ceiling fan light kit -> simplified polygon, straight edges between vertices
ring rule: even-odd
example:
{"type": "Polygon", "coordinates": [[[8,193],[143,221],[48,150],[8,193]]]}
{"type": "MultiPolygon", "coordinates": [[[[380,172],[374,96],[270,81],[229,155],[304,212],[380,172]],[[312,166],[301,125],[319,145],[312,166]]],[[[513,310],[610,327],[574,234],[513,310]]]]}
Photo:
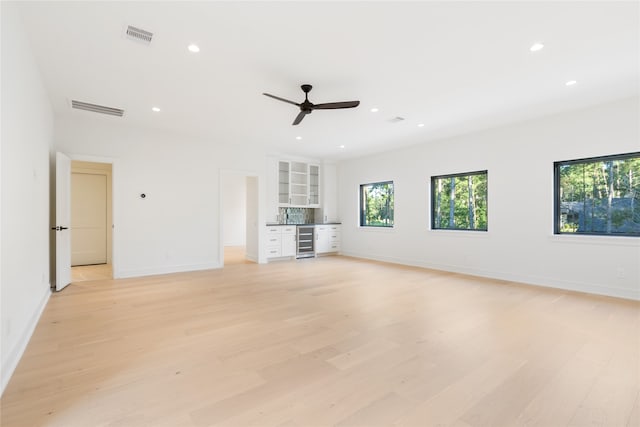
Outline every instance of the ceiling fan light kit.
{"type": "Polygon", "coordinates": [[[305,116],[315,110],[340,109],[353,108],[358,106],[360,102],[358,101],[349,101],[328,103],[314,104],[308,100],[308,93],[312,90],[312,85],[308,84],[302,84],[301,88],[305,94],[305,99],[302,103],[298,103],[267,93],[262,94],[277,100],[298,106],[300,111],[291,125],[297,125],[302,121],[305,116]]]}

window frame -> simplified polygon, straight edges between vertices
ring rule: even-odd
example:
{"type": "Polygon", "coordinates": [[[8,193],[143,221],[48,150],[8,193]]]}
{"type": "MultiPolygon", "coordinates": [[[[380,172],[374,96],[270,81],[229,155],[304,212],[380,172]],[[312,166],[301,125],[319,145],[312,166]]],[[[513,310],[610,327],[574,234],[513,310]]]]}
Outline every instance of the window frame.
{"type": "Polygon", "coordinates": [[[488,169],[480,170],[468,172],[431,176],[430,181],[431,199],[430,214],[431,218],[430,223],[430,227],[432,231],[460,231],[481,232],[488,233],[489,215],[489,190],[488,169]],[[474,175],[482,175],[486,175],[487,188],[486,193],[486,201],[487,223],[485,228],[466,228],[436,227],[436,217],[435,213],[436,203],[436,197],[435,184],[437,179],[448,178],[466,177],[474,175]]]}
{"type": "Polygon", "coordinates": [[[553,231],[554,235],[563,236],[590,236],[613,237],[640,237],[640,234],[616,233],[588,232],[569,232],[560,230],[561,214],[560,185],[560,170],[561,166],[619,160],[623,160],[633,158],[640,158],[640,152],[631,152],[629,153],[599,156],[561,161],[554,161],[553,166],[553,231]]]}
{"type": "Polygon", "coordinates": [[[393,229],[395,226],[395,185],[393,180],[387,180],[385,181],[372,182],[361,184],[359,186],[359,227],[366,228],[389,229],[393,229]],[[363,203],[363,188],[367,186],[379,185],[381,184],[391,184],[392,188],[392,193],[394,197],[393,202],[393,213],[394,213],[391,225],[377,225],[365,224],[366,220],[366,216],[365,203],[363,203]]]}

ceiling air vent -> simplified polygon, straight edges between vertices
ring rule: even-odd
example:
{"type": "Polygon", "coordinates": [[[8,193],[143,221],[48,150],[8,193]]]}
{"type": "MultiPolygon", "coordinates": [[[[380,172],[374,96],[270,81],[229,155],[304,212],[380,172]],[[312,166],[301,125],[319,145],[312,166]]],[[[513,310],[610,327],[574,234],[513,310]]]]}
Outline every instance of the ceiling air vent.
{"type": "Polygon", "coordinates": [[[74,100],[72,100],[71,103],[72,108],[93,112],[105,114],[115,116],[122,117],[124,114],[124,110],[116,108],[103,106],[74,100]]]}
{"type": "Polygon", "coordinates": [[[395,117],[390,119],[389,118],[389,122],[393,123],[397,123],[401,122],[405,120],[405,118],[398,116],[395,117]]]}
{"type": "Polygon", "coordinates": [[[150,44],[152,40],[153,34],[154,33],[129,25],[126,30],[126,34],[127,38],[146,44],[150,44]]]}

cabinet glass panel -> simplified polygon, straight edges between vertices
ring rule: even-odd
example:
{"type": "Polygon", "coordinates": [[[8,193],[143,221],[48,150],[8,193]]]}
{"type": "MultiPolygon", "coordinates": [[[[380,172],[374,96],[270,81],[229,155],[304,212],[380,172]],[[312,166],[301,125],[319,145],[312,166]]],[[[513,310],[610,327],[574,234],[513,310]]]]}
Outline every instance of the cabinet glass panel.
{"type": "Polygon", "coordinates": [[[278,171],[279,193],[278,200],[280,204],[286,204],[290,203],[290,182],[289,178],[290,178],[289,162],[280,161],[279,164],[278,171]]]}
{"type": "Polygon", "coordinates": [[[302,173],[292,172],[291,177],[291,184],[305,186],[307,185],[307,175],[302,173]]]}
{"type": "Polygon", "coordinates": [[[306,175],[307,173],[307,164],[305,163],[295,162],[291,162],[291,171],[297,173],[302,173],[306,175]]]}
{"type": "Polygon", "coordinates": [[[308,205],[308,174],[307,167],[308,169],[307,163],[291,162],[291,170],[290,175],[291,183],[290,187],[291,191],[291,205],[298,206],[304,206],[308,205]]]}
{"type": "Polygon", "coordinates": [[[319,166],[315,165],[309,165],[309,204],[314,205],[319,205],[319,166]]]}
{"type": "Polygon", "coordinates": [[[299,206],[303,205],[307,205],[308,200],[308,196],[305,194],[300,195],[298,194],[292,194],[291,197],[291,205],[295,205],[299,206]]]}

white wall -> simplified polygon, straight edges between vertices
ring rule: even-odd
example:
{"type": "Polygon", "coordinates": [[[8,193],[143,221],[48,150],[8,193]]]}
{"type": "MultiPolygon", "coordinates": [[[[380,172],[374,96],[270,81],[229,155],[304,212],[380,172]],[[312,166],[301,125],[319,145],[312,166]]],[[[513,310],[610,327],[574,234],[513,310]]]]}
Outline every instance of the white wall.
{"type": "Polygon", "coordinates": [[[246,242],[246,232],[247,182],[247,178],[245,175],[231,174],[222,174],[222,199],[223,221],[223,242],[224,246],[245,246],[246,242]]]}
{"type": "Polygon", "coordinates": [[[326,162],[322,164],[320,181],[321,183],[321,189],[320,191],[322,195],[321,201],[320,218],[315,218],[319,222],[328,222],[339,221],[339,212],[337,202],[338,187],[337,178],[337,168],[336,164],[326,162]]]}
{"type": "Polygon", "coordinates": [[[553,236],[553,162],[581,158],[640,151],[638,120],[640,112],[637,97],[600,106],[412,147],[379,155],[340,162],[338,171],[343,254],[541,285],[635,299],[640,299],[640,239],[628,237],[572,236],[553,236]],[[429,188],[431,176],[480,170],[488,169],[489,191],[488,232],[431,231],[429,225],[429,188]],[[393,179],[395,186],[395,227],[391,230],[358,228],[358,193],[360,184],[393,179]]]}
{"type": "MultiPolygon", "coordinates": [[[[264,176],[265,155],[255,150],[244,150],[232,144],[196,139],[168,132],[139,128],[127,125],[121,118],[96,116],[91,113],[80,112],[84,117],[57,117],[55,124],[55,149],[76,157],[89,156],[113,158],[114,277],[126,277],[221,267],[220,198],[220,168],[243,170],[260,177],[264,176]],[[147,198],[141,199],[140,193],[145,193],[147,198]]],[[[263,186],[264,179],[260,179],[260,195],[265,193],[263,186]]],[[[259,212],[260,221],[264,222],[263,213],[259,212]]]]}
{"type": "Polygon", "coordinates": [[[51,106],[46,94],[21,21],[14,4],[3,2],[1,8],[1,65],[1,142],[1,271],[0,299],[1,303],[1,390],[3,391],[24,350],[50,294],[49,262],[50,228],[49,214],[50,162],[52,147],[53,118],[51,106]]]}
{"type": "Polygon", "coordinates": [[[264,224],[256,214],[260,212],[260,196],[259,198],[260,189],[258,177],[252,176],[246,177],[246,204],[247,208],[246,213],[246,240],[245,257],[249,260],[256,262],[266,262],[266,258],[260,258],[261,249],[259,244],[260,242],[260,232],[265,229],[264,224]]]}

